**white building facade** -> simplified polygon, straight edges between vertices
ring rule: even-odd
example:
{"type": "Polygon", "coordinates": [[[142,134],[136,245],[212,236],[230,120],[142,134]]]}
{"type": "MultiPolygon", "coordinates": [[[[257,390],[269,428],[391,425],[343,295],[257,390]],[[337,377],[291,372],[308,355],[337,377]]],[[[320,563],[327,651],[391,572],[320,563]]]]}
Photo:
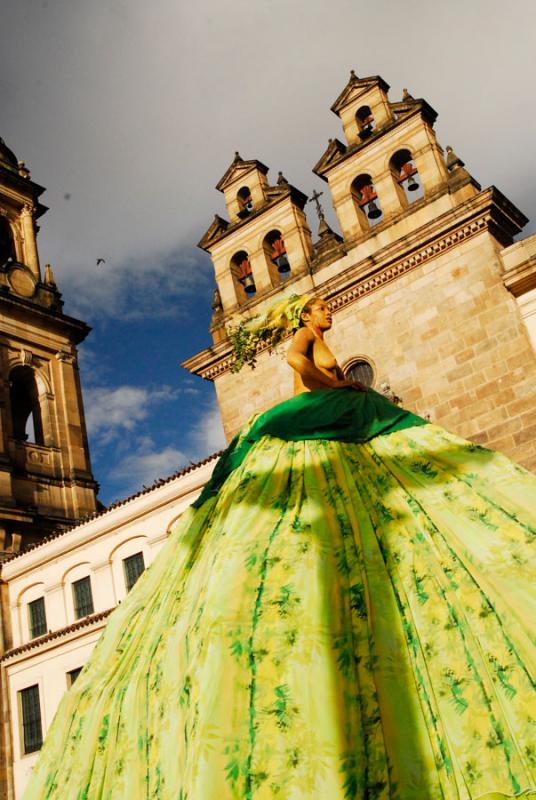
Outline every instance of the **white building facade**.
{"type": "Polygon", "coordinates": [[[107,617],[124,598],[143,570],[151,564],[178,519],[198,495],[211,474],[216,460],[213,456],[119,503],[77,526],[11,558],[2,565],[2,579],[8,587],[12,646],[1,659],[1,682],[7,712],[3,733],[12,767],[6,800],[17,800],[22,796],[43,740],[62,697],[88,659],[105,626],[107,617]]]}

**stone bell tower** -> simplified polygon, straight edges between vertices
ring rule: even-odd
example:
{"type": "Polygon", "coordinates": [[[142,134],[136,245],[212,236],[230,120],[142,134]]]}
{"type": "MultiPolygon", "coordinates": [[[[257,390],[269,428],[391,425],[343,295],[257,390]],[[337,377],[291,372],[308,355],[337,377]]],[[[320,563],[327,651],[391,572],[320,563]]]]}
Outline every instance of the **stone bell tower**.
{"type": "Polygon", "coordinates": [[[92,477],[77,363],[77,345],[84,340],[90,329],[86,324],[64,314],[62,300],[49,264],[41,273],[36,240],[37,219],[48,210],[38,200],[44,189],[31,180],[28,170],[0,138],[0,555],[16,551],[95,511],[97,485],[92,477]]]}
{"type": "Polygon", "coordinates": [[[331,108],[341,123],[344,141],[333,137],[312,171],[327,184],[342,236],[330,230],[319,207],[318,241],[311,244],[300,193],[279,181],[273,195],[262,164],[236,158],[218,186],[225,193],[230,222],[217,217],[200,244],[213,258],[217,285],[213,305],[213,345],[183,364],[192,372],[214,382],[226,433],[232,436],[253,412],[261,411],[293,393],[292,376],[282,356],[261,351],[256,368],[231,373],[232,354],[224,325],[237,310],[247,317],[281,294],[312,292],[328,301],[335,321],[328,340],[345,374],[386,392],[386,383],[407,407],[458,434],[501,451],[531,469],[536,469],[536,236],[513,242],[528,220],[494,185],[483,190],[451,147],[441,147],[434,129],[437,114],[427,101],[404,90],[401,100],[389,98],[389,85],[379,76],[359,77],[353,72],[331,108]],[[290,269],[285,277],[273,271],[274,258],[263,244],[272,229],[282,234],[290,269]]]}
{"type": "MultiPolygon", "coordinates": [[[[213,222],[199,243],[200,247],[212,256],[217,287],[214,294],[211,330],[217,364],[225,352],[228,364],[229,347],[225,324],[238,312],[246,316],[256,313],[282,293],[305,292],[310,285],[310,266],[313,249],[311,234],[304,212],[307,196],[287,182],[281,171],[274,186],[267,179],[268,167],[256,160],[244,160],[237,152],[233,161],[215,188],[224,194],[229,221],[216,214],[213,222]]],[[[250,380],[246,392],[242,381],[247,380],[245,371],[241,381],[225,369],[220,378],[220,367],[216,367],[218,378],[215,383],[226,434],[230,435],[240,424],[242,416],[251,414],[261,405],[270,405],[270,396],[282,398],[292,393],[293,379],[282,360],[277,387],[272,386],[273,368],[269,384],[250,380]]],[[[206,350],[183,365],[197,373],[197,364],[209,367],[214,357],[206,350]]]]}

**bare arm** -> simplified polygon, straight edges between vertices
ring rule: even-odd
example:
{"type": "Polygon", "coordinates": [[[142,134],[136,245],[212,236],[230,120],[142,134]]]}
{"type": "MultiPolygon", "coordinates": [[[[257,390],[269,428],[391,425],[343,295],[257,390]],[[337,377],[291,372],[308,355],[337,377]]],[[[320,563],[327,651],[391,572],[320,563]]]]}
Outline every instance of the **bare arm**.
{"type": "MultiPolygon", "coordinates": [[[[316,382],[329,388],[340,388],[349,387],[361,390],[366,388],[355,382],[333,377],[329,375],[317,368],[307,354],[314,341],[315,337],[312,331],[307,328],[300,328],[295,334],[287,355],[287,362],[303,379],[316,382]]],[[[342,374],[337,366],[337,375],[342,374]]]]}

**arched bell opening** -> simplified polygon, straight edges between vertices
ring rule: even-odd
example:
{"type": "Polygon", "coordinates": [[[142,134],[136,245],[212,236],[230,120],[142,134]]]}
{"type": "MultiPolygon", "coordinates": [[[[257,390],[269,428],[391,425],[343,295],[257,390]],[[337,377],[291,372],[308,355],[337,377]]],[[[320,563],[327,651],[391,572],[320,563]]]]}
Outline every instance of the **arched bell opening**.
{"type": "Polygon", "coordinates": [[[231,270],[235,286],[238,302],[242,304],[248,301],[256,292],[256,286],[250,262],[249,257],[246,251],[240,250],[231,258],[231,270]]]}
{"type": "Polygon", "coordinates": [[[13,435],[16,440],[41,445],[45,444],[44,437],[42,412],[38,386],[35,374],[30,366],[17,366],[11,372],[9,377],[10,383],[10,401],[13,435]]]}
{"type": "Polygon", "coordinates": [[[15,261],[16,257],[14,244],[10,226],[9,223],[5,217],[0,217],[0,267],[5,265],[9,261],[15,261]]]}
{"type": "Polygon", "coordinates": [[[272,285],[276,285],[287,278],[291,275],[291,269],[287,254],[284,240],[280,231],[274,229],[267,234],[263,241],[263,248],[266,255],[271,279],[272,285]]]}
{"type": "Polygon", "coordinates": [[[359,108],[356,113],[356,120],[358,128],[358,134],[361,140],[363,141],[370,137],[374,131],[376,126],[374,117],[369,106],[366,105],[359,108]]]}
{"type": "Polygon", "coordinates": [[[358,216],[361,227],[365,230],[378,224],[383,218],[383,214],[371,176],[366,174],[363,174],[356,177],[351,184],[351,193],[358,216]]]}
{"type": "Polygon", "coordinates": [[[390,167],[394,182],[397,189],[399,198],[403,206],[409,205],[424,196],[424,192],[418,171],[412,158],[411,152],[407,149],[401,149],[394,154],[390,160],[390,167]]]}
{"type": "Polygon", "coordinates": [[[254,204],[249,187],[244,186],[239,189],[237,195],[237,199],[239,207],[238,216],[241,220],[246,218],[254,211],[254,204]]]}

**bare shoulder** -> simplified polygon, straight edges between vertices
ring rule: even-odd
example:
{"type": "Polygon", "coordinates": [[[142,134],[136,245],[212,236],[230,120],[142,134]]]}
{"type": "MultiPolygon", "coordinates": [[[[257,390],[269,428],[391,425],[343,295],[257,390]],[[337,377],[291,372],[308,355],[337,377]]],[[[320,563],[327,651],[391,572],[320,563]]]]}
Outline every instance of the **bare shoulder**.
{"type": "Polygon", "coordinates": [[[308,348],[311,342],[315,339],[315,335],[309,328],[301,327],[294,334],[291,345],[291,349],[300,351],[301,352],[305,352],[308,348]]]}
{"type": "Polygon", "coordinates": [[[313,331],[306,327],[300,327],[295,333],[293,338],[293,342],[309,342],[315,339],[315,335],[314,335],[313,331]]]}

